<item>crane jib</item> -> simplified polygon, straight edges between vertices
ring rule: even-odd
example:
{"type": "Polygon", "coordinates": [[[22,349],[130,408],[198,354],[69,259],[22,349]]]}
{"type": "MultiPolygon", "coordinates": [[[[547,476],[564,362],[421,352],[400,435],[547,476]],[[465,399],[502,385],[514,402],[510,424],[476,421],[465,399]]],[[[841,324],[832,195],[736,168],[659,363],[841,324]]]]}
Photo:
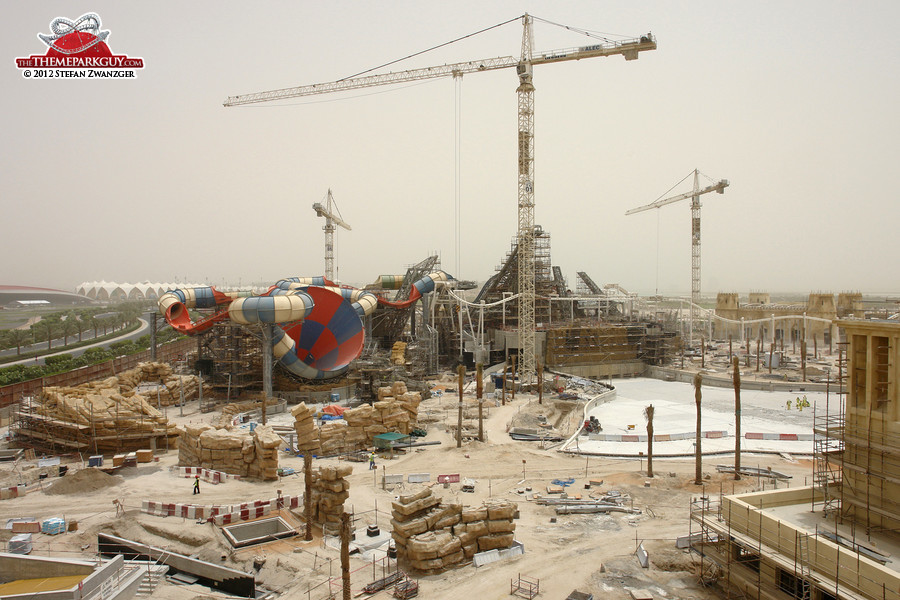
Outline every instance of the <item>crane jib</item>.
{"type": "MultiPolygon", "coordinates": [[[[511,56],[440,65],[417,69],[351,78],[335,81],[228,97],[223,105],[228,107],[359,89],[369,87],[454,76],[513,67],[517,67],[522,60],[511,56]]],[[[533,57],[531,63],[535,65],[622,54],[628,61],[637,58],[637,52],[657,49],[656,39],[650,34],[631,40],[566,49],[560,49],[542,53],[533,57]]]]}

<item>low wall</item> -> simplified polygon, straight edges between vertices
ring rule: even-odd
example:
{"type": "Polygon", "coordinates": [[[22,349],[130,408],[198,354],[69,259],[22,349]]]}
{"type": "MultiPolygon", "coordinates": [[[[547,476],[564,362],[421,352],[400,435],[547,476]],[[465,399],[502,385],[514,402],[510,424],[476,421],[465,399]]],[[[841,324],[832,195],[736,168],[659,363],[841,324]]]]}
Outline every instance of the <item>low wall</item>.
{"type": "MultiPolygon", "coordinates": [[[[589,412],[599,405],[608,401],[613,400],[616,396],[616,390],[613,388],[596,396],[586,403],[583,409],[582,423],[589,418],[589,412]]],[[[559,447],[559,452],[565,452],[570,445],[576,440],[581,433],[583,427],[579,427],[575,433],[559,447]]]]}
{"type": "MultiPolygon", "coordinates": [[[[752,380],[742,377],[741,384],[741,389],[769,391],[784,391],[795,392],[810,391],[825,392],[828,385],[824,383],[777,381],[773,380],[769,381],[752,380]]],[[[648,366],[643,376],[669,381],[675,381],[689,383],[693,383],[694,372],[672,368],[653,366],[648,366]]],[[[733,382],[731,374],[719,374],[703,373],[703,385],[709,387],[733,388],[733,382]]]]}
{"type": "Polygon", "coordinates": [[[604,363],[588,365],[573,365],[555,366],[556,369],[564,368],[565,372],[576,376],[588,378],[600,379],[612,377],[634,377],[644,375],[648,367],[643,361],[636,360],[632,361],[623,361],[611,363],[604,363]]]}

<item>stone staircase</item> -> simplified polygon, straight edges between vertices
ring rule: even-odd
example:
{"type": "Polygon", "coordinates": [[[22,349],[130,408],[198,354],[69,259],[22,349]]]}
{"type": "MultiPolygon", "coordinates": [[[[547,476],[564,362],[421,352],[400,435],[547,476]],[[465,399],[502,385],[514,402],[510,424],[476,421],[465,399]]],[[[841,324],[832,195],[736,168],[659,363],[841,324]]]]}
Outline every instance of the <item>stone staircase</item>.
{"type": "Polygon", "coordinates": [[[144,577],[142,578],[135,596],[142,597],[151,596],[165,576],[170,568],[166,565],[162,565],[154,562],[131,560],[125,564],[138,568],[144,573],[144,577]]]}

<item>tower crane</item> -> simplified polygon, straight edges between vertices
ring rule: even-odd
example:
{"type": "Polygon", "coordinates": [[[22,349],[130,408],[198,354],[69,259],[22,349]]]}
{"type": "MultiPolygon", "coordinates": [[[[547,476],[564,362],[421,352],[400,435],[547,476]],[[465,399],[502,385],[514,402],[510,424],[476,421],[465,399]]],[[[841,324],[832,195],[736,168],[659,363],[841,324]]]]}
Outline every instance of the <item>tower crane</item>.
{"type": "Polygon", "coordinates": [[[315,203],[311,206],[316,212],[317,216],[326,218],[324,228],[325,234],[325,277],[330,281],[334,281],[334,234],[337,226],[342,227],[349,231],[353,228],[335,213],[336,203],[334,203],[331,189],[329,187],[326,197],[326,201],[324,205],[320,202],[315,203]]]}
{"type": "Polygon", "coordinates": [[[533,49],[533,17],[527,13],[521,16],[523,30],[520,57],[510,56],[447,64],[398,72],[350,77],[331,82],[308,85],[228,97],[224,103],[224,107],[231,107],[384,85],[445,77],[459,77],[465,74],[515,67],[519,81],[517,89],[518,119],[517,199],[518,211],[517,245],[518,251],[518,317],[521,375],[523,383],[531,383],[535,375],[535,276],[534,253],[534,88],[532,81],[533,66],[621,54],[626,60],[636,60],[640,52],[657,49],[656,39],[650,34],[622,41],[611,41],[600,38],[595,44],[534,54],[533,49]]]}
{"type": "Polygon", "coordinates": [[[664,199],[658,200],[647,205],[625,211],[626,216],[667,205],[684,199],[691,198],[691,246],[692,250],[691,291],[689,338],[689,344],[693,345],[693,331],[696,309],[700,301],[700,290],[701,256],[700,251],[701,229],[700,210],[701,206],[699,196],[712,192],[724,195],[724,189],[729,186],[729,181],[724,179],[702,189],[699,188],[699,172],[696,168],[694,172],[693,191],[688,192],[664,199]]]}

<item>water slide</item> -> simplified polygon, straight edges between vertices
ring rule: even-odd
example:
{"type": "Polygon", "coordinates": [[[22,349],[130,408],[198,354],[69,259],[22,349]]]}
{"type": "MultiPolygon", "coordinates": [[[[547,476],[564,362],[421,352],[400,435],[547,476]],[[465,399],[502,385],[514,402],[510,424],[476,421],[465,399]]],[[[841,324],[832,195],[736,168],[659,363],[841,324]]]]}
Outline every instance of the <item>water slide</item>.
{"type": "Polygon", "coordinates": [[[158,303],[160,312],[174,329],[186,335],[200,334],[219,322],[228,320],[241,325],[274,324],[273,357],[295,375],[308,379],[327,379],[341,376],[349,369],[350,363],[360,355],[364,342],[363,318],[373,313],[378,303],[391,308],[405,308],[436,288],[437,284],[451,279],[445,272],[436,271],[415,282],[409,299],[402,302],[389,302],[369,292],[353,288],[337,286],[323,277],[304,278],[294,277],[280,280],[263,294],[255,295],[250,292],[220,292],[211,286],[170,290],[161,296],[158,303]],[[215,309],[215,313],[193,322],[188,312],[190,308],[215,309]]]}

